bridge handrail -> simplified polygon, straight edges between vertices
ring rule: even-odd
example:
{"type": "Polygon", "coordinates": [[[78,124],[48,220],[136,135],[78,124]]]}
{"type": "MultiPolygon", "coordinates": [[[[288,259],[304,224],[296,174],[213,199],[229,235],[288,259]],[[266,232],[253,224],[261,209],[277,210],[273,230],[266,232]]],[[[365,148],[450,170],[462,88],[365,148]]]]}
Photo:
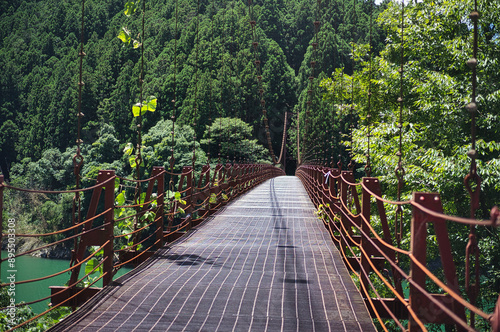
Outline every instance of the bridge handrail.
{"type": "Polygon", "coordinates": [[[318,214],[344,258],[345,263],[359,280],[359,287],[374,318],[378,319],[385,330],[384,318],[392,319],[399,328],[406,330],[400,319],[409,319],[408,328],[426,331],[425,323],[455,324],[458,330],[474,331],[474,327],[467,322],[465,309],[470,311],[470,316],[476,315],[485,319],[492,327],[492,331],[500,331],[500,296],[494,313],[487,313],[467,301],[460,293],[452,256],[446,222],[454,222],[468,225],[489,226],[497,227],[499,223],[497,209],[492,211],[490,220],[477,220],[446,215],[442,212],[442,205],[438,194],[414,193],[412,200],[399,202],[383,199],[378,178],[363,178],[360,183],[356,183],[351,172],[315,165],[301,165],[295,173],[301,180],[309,195],[318,210],[318,214]],[[388,226],[385,203],[394,206],[411,205],[413,209],[412,216],[411,246],[408,251],[394,244],[395,236],[388,226]],[[433,224],[441,260],[445,281],[441,280],[426,267],[426,252],[427,224],[433,224]],[[374,284],[370,278],[370,271],[386,286],[394,298],[381,298],[374,284]],[[441,289],[442,293],[433,293],[427,290],[425,280],[426,276],[441,289]],[[378,218],[376,222],[381,226],[384,235],[379,235],[373,226],[372,215],[378,218]],[[409,297],[404,294],[401,280],[407,280],[409,287],[409,297]],[[402,259],[406,255],[409,265],[409,274],[401,265],[402,259]],[[391,272],[388,276],[381,272],[387,263],[391,272]],[[357,200],[358,188],[361,192],[361,201],[357,200]],[[374,205],[377,211],[371,211],[374,205]]]}

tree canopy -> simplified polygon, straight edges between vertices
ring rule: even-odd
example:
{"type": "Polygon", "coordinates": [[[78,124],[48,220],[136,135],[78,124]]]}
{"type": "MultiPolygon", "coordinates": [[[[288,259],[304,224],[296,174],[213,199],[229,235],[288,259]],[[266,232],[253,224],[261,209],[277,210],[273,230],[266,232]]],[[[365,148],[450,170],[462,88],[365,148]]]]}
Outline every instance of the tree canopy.
{"type": "MultiPolygon", "coordinates": [[[[143,38],[145,53],[144,94],[158,97],[158,109],[144,118],[144,129],[148,130],[162,119],[170,119],[175,107],[180,124],[195,125],[196,137],[201,140],[206,126],[216,117],[237,117],[252,125],[252,136],[264,144],[262,116],[252,49],[252,40],[247,4],[239,1],[201,1],[198,16],[196,2],[185,0],[177,0],[177,17],[174,0],[146,1],[146,27],[143,38]],[[175,88],[175,106],[172,102],[175,88]]],[[[39,159],[45,149],[56,148],[62,151],[74,144],[76,137],[77,86],[81,7],[78,1],[9,1],[0,12],[0,63],[3,70],[0,80],[0,116],[1,130],[0,163],[5,174],[14,163],[26,158],[39,159]]],[[[140,39],[140,15],[124,16],[123,1],[111,0],[102,1],[88,0],[85,4],[85,16],[83,78],[84,83],[82,104],[83,142],[92,143],[98,138],[97,134],[104,123],[112,125],[121,144],[135,141],[131,108],[138,101],[139,51],[116,37],[126,28],[132,39],[140,39]]],[[[253,3],[257,23],[257,35],[264,87],[264,96],[274,149],[278,150],[281,146],[284,112],[294,107],[307,81],[312,38],[314,34],[313,18],[318,11],[305,0],[282,1],[264,0],[253,3]]],[[[358,4],[358,13],[367,12],[368,8],[352,0],[328,0],[321,5],[330,10],[321,10],[321,57],[324,62],[322,71],[329,72],[340,65],[339,58],[348,58],[352,15],[348,13],[354,2],[358,4]],[[345,5],[345,15],[339,14],[340,5],[345,5]]],[[[361,18],[357,24],[367,24],[361,18]]],[[[384,42],[381,36],[376,43],[384,42]]]]}

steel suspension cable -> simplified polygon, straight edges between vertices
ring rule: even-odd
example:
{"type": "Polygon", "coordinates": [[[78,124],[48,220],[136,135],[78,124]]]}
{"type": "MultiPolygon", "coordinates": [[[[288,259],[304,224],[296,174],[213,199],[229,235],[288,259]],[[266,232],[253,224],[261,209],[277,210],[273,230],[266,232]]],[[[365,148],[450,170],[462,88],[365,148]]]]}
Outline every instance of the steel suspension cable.
{"type": "Polygon", "coordinates": [[[332,125],[330,137],[330,151],[331,149],[330,158],[330,167],[333,168],[334,166],[334,151],[335,153],[334,147],[335,149],[334,143],[335,141],[333,124],[335,123],[335,118],[336,120],[335,113],[335,109],[334,100],[336,99],[335,96],[336,89],[335,88],[335,83],[334,85],[334,89],[332,101],[332,106],[330,112],[330,116],[332,125]]]}
{"type": "MultiPolygon", "coordinates": [[[[315,161],[318,155],[316,151],[318,144],[314,144],[316,141],[316,139],[312,141],[308,139],[309,126],[311,110],[313,106],[316,94],[315,73],[317,62],[317,50],[319,46],[319,41],[318,36],[320,24],[320,16],[321,0],[317,0],[316,7],[316,17],[313,22],[314,28],[314,41],[310,44],[313,48],[313,52],[310,63],[311,69],[311,73],[309,77],[308,76],[309,81],[308,85],[305,118],[305,131],[303,141],[304,148],[305,152],[304,155],[311,156],[313,161],[315,161]]],[[[309,158],[305,158],[302,156],[301,160],[306,161],[310,160],[309,158]]]]}
{"type": "MultiPolygon", "coordinates": [[[[397,200],[401,202],[401,196],[404,183],[404,179],[405,171],[402,165],[402,140],[403,136],[402,129],[403,125],[404,91],[404,33],[405,5],[403,0],[401,3],[401,35],[400,66],[399,70],[400,78],[400,87],[399,96],[397,100],[399,104],[399,120],[398,124],[399,132],[399,146],[396,155],[398,158],[398,162],[395,173],[398,182],[397,193],[397,200]]],[[[395,216],[395,234],[398,247],[400,247],[403,230],[403,212],[402,207],[398,205],[395,216]]]]}
{"type": "Polygon", "coordinates": [[[199,26],[200,2],[201,1],[197,0],[196,28],[196,40],[195,63],[195,94],[193,122],[193,128],[194,132],[193,139],[192,164],[193,172],[195,171],[196,153],[196,149],[197,135],[196,131],[197,127],[198,105],[198,97],[199,75],[199,65],[198,61],[199,53],[199,26]]]}
{"type": "Polygon", "coordinates": [[[289,112],[285,111],[284,119],[284,123],[282,139],[282,143],[279,157],[277,163],[278,164],[282,163],[282,161],[284,154],[286,138],[287,123],[288,117],[288,113],[289,112]]]}
{"type": "Polygon", "coordinates": [[[207,165],[210,165],[211,157],[211,138],[212,116],[212,112],[214,107],[213,86],[213,79],[212,74],[214,66],[213,63],[213,55],[214,33],[214,24],[213,24],[215,13],[215,0],[212,4],[213,6],[212,10],[213,10],[211,17],[211,32],[210,55],[210,68],[209,72],[210,86],[210,107],[209,109],[208,142],[207,165]]]}
{"type": "Polygon", "coordinates": [[[218,164],[221,164],[221,158],[222,140],[222,111],[221,113],[222,104],[219,108],[219,117],[218,115],[219,121],[219,128],[218,147],[218,164]]]}
{"type": "Polygon", "coordinates": [[[307,95],[305,123],[305,133],[304,137],[305,143],[305,148],[309,150],[310,148],[308,145],[309,141],[307,137],[309,126],[309,120],[312,106],[315,95],[316,90],[315,79],[315,68],[317,64],[317,49],[319,44],[318,41],[318,34],[320,23],[319,19],[319,15],[321,0],[317,0],[316,5],[316,18],[313,22],[314,28],[314,41],[310,44],[313,48],[310,64],[310,73],[308,85],[307,95]]]}
{"type": "MultiPolygon", "coordinates": [[[[231,124],[231,119],[230,115],[231,115],[230,109],[224,109],[224,105],[223,101],[224,97],[224,87],[227,87],[228,83],[227,76],[227,63],[225,59],[226,51],[227,51],[226,46],[226,27],[227,23],[226,18],[226,3],[224,3],[223,15],[222,19],[221,40],[221,54],[222,66],[221,89],[221,106],[223,110],[224,115],[228,118],[228,124],[229,128],[231,124]]],[[[228,136],[226,140],[227,147],[226,154],[226,162],[231,162],[230,154],[231,150],[230,147],[232,146],[234,147],[229,136],[228,136]]],[[[221,135],[222,133],[222,124],[220,123],[221,135]]],[[[233,160],[234,158],[234,152],[233,154],[233,160]]]]}
{"type": "MultiPolygon", "coordinates": [[[[137,125],[137,143],[136,147],[135,168],[136,173],[135,176],[136,180],[140,180],[141,176],[140,173],[140,169],[142,162],[141,147],[142,149],[142,110],[144,106],[143,103],[144,99],[143,98],[144,69],[144,45],[145,37],[144,39],[145,27],[145,4],[146,0],[143,0],[142,4],[141,39],[141,59],[139,79],[139,115],[136,119],[137,125]]],[[[136,205],[139,204],[140,199],[141,195],[141,185],[138,181],[135,188],[134,201],[136,205]]],[[[136,209],[136,215],[134,219],[134,230],[136,230],[139,223],[139,213],[142,208],[138,206],[136,209]]],[[[137,241],[135,235],[133,242],[137,241]]]]}
{"type": "MultiPolygon", "coordinates": [[[[343,50],[341,54],[342,69],[340,75],[340,82],[339,93],[340,97],[339,100],[340,104],[339,115],[339,123],[341,118],[340,114],[342,113],[344,106],[343,108],[344,102],[344,78],[345,62],[345,58],[343,50]]],[[[339,152],[339,153],[337,165],[339,171],[342,171],[343,166],[342,159],[342,151],[339,152]]],[[[345,0],[342,0],[342,24],[345,25],[345,0]]],[[[342,126],[339,126],[339,136],[341,139],[342,135],[342,126]]]]}
{"type": "MultiPolygon", "coordinates": [[[[81,138],[81,122],[84,115],[82,112],[82,90],[84,85],[83,78],[83,59],[86,55],[84,51],[84,33],[85,11],[85,0],[82,0],[81,13],[81,28],[79,57],[79,74],[78,87],[77,132],[76,146],[77,145],[76,153],[73,157],[73,172],[75,176],[75,189],[80,190],[81,173],[81,169],[84,163],[84,157],[82,156],[80,147],[83,142],[81,138]]],[[[81,224],[81,201],[80,192],[75,192],[75,195],[73,199],[72,210],[72,219],[73,225],[81,224]]],[[[75,236],[74,244],[74,248],[76,248],[78,241],[75,236]]],[[[70,266],[75,263],[72,257],[70,266]]]]}
{"type": "Polygon", "coordinates": [[[253,16],[253,0],[248,0],[249,14],[250,23],[252,32],[252,42],[254,58],[254,62],[256,66],[257,76],[260,98],[261,109],[262,111],[265,128],[266,137],[268,145],[269,150],[273,164],[276,164],[276,157],[273,150],[269,128],[267,113],[265,106],[266,103],[264,99],[264,90],[263,86],[262,77],[261,62],[259,58],[258,47],[259,44],[257,40],[256,22],[253,16]]]}
{"type": "MultiPolygon", "coordinates": [[[[222,146],[222,119],[223,113],[222,115],[223,107],[222,97],[223,99],[222,89],[223,87],[222,78],[220,82],[220,86],[221,94],[220,98],[219,117],[218,115],[219,121],[219,128],[218,149],[218,164],[222,163],[221,162],[222,146]]],[[[223,32],[224,34],[224,27],[222,30],[222,39],[224,39],[223,32]]],[[[224,41],[222,40],[221,46],[223,47],[224,41]]],[[[223,56],[224,54],[222,50],[222,52],[222,62],[223,60],[223,56]]],[[[224,72],[224,66],[223,64],[222,69],[224,72]]],[[[223,14],[225,17],[225,12],[223,14]]],[[[223,18],[223,23],[224,21],[224,16],[223,18]]],[[[221,74],[224,75],[224,73],[221,74]]]]}
{"type": "MultiPolygon", "coordinates": [[[[323,164],[325,167],[329,167],[333,162],[333,133],[334,133],[333,129],[329,127],[328,121],[324,121],[325,129],[325,146],[326,144],[325,152],[325,156],[323,164]]],[[[325,112],[325,119],[331,119],[332,127],[336,116],[333,115],[334,106],[332,102],[331,108],[328,108],[325,112]]],[[[326,58],[327,56],[324,51],[322,54],[322,58],[323,72],[326,73],[328,68],[326,58]]],[[[333,54],[332,59],[332,64],[333,74],[335,71],[335,57],[333,54]]],[[[333,46],[332,40],[328,38],[325,42],[325,46],[327,43],[331,46],[333,46]]],[[[325,103],[323,103],[322,108],[325,108],[325,103]]],[[[324,49],[327,49],[326,45],[324,49]]],[[[332,20],[331,16],[329,19],[332,20]]]]}
{"type": "MultiPolygon", "coordinates": [[[[171,154],[169,162],[170,164],[170,173],[173,173],[173,170],[175,162],[174,152],[175,142],[175,130],[176,112],[177,108],[176,103],[176,91],[177,83],[176,79],[177,73],[177,50],[178,28],[178,2],[179,1],[175,0],[175,19],[174,42],[174,66],[173,89],[173,97],[172,101],[173,107],[171,118],[172,122],[171,139],[171,154]]],[[[170,175],[169,188],[170,191],[173,191],[174,187],[174,180],[173,175],[170,175]]]]}
{"type": "MultiPolygon", "coordinates": [[[[331,150],[332,144],[332,132],[328,121],[321,122],[324,128],[324,137],[323,141],[324,145],[323,150],[323,159],[321,165],[325,167],[329,167],[330,163],[331,150]]],[[[322,97],[319,101],[322,113],[322,117],[325,119],[332,119],[332,107],[331,109],[322,97]]],[[[324,51],[321,58],[322,60],[322,73],[326,73],[328,68],[325,57],[324,51]]],[[[326,38],[323,44],[324,45],[323,49],[327,50],[331,41],[326,38]]],[[[332,58],[332,70],[335,66],[335,60],[333,55],[332,58]]]]}
{"type": "Polygon", "coordinates": [[[373,62],[373,51],[372,36],[373,22],[372,24],[373,16],[373,2],[370,1],[369,34],[369,75],[368,90],[367,107],[368,109],[366,118],[367,126],[367,135],[366,133],[367,141],[367,149],[366,158],[365,173],[367,177],[371,176],[370,146],[371,128],[371,108],[372,86],[373,62]]]}
{"type": "MultiPolygon", "coordinates": [[[[232,3],[230,15],[232,23],[231,25],[232,29],[231,33],[233,51],[236,51],[235,59],[236,63],[233,67],[234,68],[233,73],[235,77],[237,76],[239,64],[235,39],[236,29],[234,10],[234,3],[232,3]]],[[[231,94],[231,110],[234,117],[234,124],[236,129],[237,121],[239,117],[236,113],[234,107],[235,102],[236,104],[236,95],[231,94]]],[[[233,140],[233,158],[232,163],[235,164],[236,162],[236,153],[237,149],[236,140],[233,140]]],[[[241,92],[241,86],[238,89],[238,97],[241,92]]],[[[242,156],[240,154],[240,159],[242,156]]]]}
{"type": "MultiPolygon", "coordinates": [[[[477,104],[476,100],[477,86],[478,43],[478,22],[481,14],[478,11],[477,0],[474,0],[474,8],[469,16],[473,23],[473,56],[466,62],[471,70],[471,102],[466,105],[466,109],[469,111],[471,119],[471,149],[467,152],[467,156],[471,159],[469,174],[464,179],[465,186],[470,196],[470,218],[474,220],[476,212],[479,208],[481,185],[481,179],[477,172],[476,160],[478,156],[476,149],[476,126],[477,104]]],[[[469,239],[466,248],[466,254],[465,283],[466,291],[470,299],[471,304],[475,305],[479,294],[480,277],[479,264],[479,248],[477,242],[476,229],[476,225],[471,225],[469,231],[469,239]],[[474,266],[474,282],[471,281],[471,261],[474,266]]],[[[470,312],[470,323],[472,327],[476,326],[474,312],[470,312]]]]}
{"type": "Polygon", "coordinates": [[[299,116],[300,112],[301,111],[297,110],[297,117],[296,122],[297,124],[296,129],[297,141],[296,139],[297,145],[297,161],[300,166],[302,163],[300,151],[300,118],[299,116]]]}
{"type": "Polygon", "coordinates": [[[349,171],[354,171],[355,166],[354,157],[354,147],[353,132],[354,126],[353,119],[355,107],[354,108],[355,98],[354,88],[356,60],[355,59],[355,38],[358,38],[357,19],[357,0],[353,0],[354,10],[354,27],[352,43],[352,66],[351,89],[351,96],[349,128],[350,138],[350,162],[348,165],[349,171]]]}

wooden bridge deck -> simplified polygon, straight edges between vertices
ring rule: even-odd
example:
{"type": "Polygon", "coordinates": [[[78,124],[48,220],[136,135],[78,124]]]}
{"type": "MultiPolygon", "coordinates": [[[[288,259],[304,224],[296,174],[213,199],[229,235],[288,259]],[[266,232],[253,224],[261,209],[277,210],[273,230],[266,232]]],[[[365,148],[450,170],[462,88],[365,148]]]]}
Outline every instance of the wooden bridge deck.
{"type": "Polygon", "coordinates": [[[295,177],[279,177],[267,181],[238,199],[207,223],[192,231],[191,235],[180,241],[165,247],[139,268],[116,280],[113,286],[108,287],[53,329],[55,331],[264,331],[376,331],[363,301],[326,230],[313,214],[314,209],[299,179],[295,177]]]}

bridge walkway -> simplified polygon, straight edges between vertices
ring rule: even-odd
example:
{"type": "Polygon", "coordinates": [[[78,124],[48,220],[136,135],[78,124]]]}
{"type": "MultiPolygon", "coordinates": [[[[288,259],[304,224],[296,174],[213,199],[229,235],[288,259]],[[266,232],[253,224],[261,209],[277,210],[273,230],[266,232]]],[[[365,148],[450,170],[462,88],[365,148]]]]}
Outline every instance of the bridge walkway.
{"type": "Polygon", "coordinates": [[[372,321],[361,297],[328,233],[314,215],[314,208],[298,178],[282,176],[267,181],[241,197],[179,241],[166,246],[137,269],[121,277],[57,326],[52,331],[318,331],[375,331],[372,321]]]}

